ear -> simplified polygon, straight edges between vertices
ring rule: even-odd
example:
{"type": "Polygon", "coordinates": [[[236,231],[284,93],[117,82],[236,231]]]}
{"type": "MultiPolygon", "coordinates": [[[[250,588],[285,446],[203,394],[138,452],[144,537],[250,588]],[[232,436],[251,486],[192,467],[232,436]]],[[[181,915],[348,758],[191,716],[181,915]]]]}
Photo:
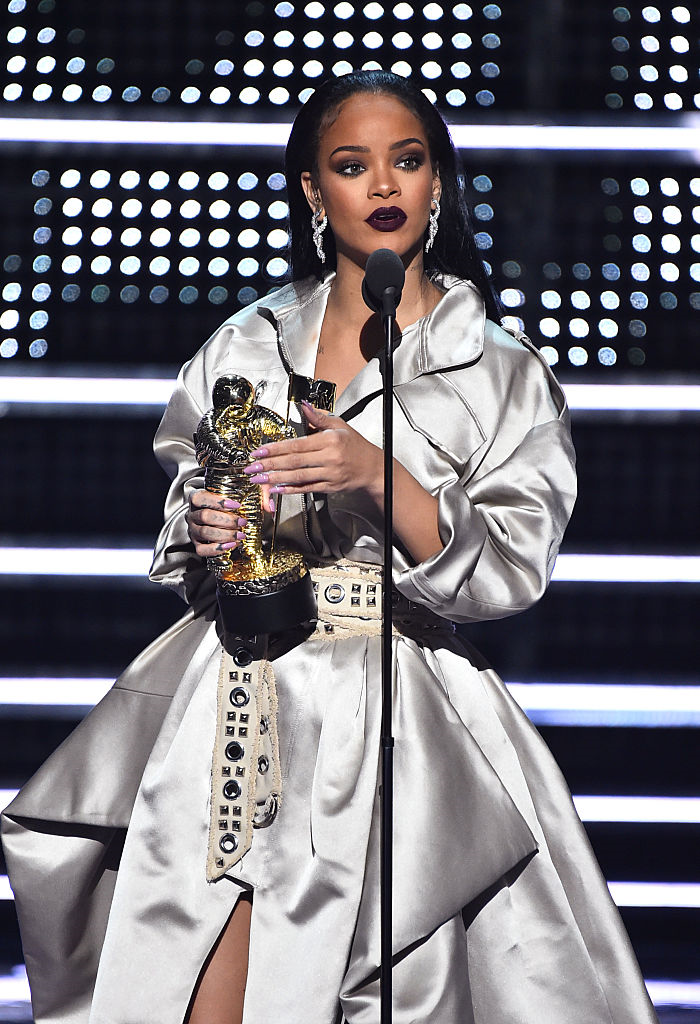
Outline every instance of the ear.
{"type": "Polygon", "coordinates": [[[301,184],[310,208],[314,212],[322,208],[322,200],[318,189],[314,182],[310,171],[303,171],[301,174],[301,184]]]}
{"type": "Polygon", "coordinates": [[[436,167],[434,171],[432,185],[432,198],[439,201],[441,196],[441,181],[439,173],[439,169],[436,167]]]}

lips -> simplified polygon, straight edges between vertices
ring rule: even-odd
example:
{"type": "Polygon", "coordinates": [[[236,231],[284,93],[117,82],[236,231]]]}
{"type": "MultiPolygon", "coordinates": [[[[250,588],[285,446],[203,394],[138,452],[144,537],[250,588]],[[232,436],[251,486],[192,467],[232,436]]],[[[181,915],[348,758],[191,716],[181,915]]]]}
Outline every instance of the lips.
{"type": "Polygon", "coordinates": [[[403,210],[396,206],[388,207],[378,208],[365,220],[371,227],[379,231],[390,232],[402,227],[407,220],[407,216],[403,210]]]}

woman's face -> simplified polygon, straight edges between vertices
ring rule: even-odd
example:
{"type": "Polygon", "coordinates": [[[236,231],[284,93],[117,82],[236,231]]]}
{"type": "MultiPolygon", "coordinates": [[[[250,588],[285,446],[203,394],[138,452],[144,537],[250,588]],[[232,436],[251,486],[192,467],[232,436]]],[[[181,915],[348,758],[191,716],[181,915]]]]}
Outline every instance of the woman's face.
{"type": "Polygon", "coordinates": [[[364,268],[367,257],[377,248],[388,248],[410,261],[420,254],[433,198],[440,195],[439,177],[433,169],[425,131],[419,119],[393,95],[358,93],[344,102],[335,118],[321,135],[315,179],[309,171],[302,174],[302,184],[312,210],[322,209],[326,213],[335,238],[339,267],[344,257],[364,268]]]}

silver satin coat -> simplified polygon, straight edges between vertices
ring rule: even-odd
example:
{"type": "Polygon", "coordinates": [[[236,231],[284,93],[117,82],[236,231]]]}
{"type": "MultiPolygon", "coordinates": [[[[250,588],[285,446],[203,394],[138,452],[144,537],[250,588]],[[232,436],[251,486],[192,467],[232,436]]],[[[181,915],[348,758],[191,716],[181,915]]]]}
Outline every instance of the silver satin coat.
{"type": "MultiPolygon", "coordinates": [[[[234,372],[266,383],[260,402],[284,414],[288,370],[312,376],[329,280],[295,283],[230,318],[183,369],[155,440],[156,455],[172,480],[151,577],[185,596],[190,611],[138,657],[103,700],[23,789],[4,814],[4,846],[17,904],[37,1024],[181,1024],[202,963],[244,888],[255,889],[244,1024],[376,1024],[379,1018],[377,967],[379,961],[377,796],[380,705],[379,637],[281,642],[270,652],[277,682],[284,797],[275,825],[254,835],[253,847],[231,875],[212,885],[205,881],[209,783],[219,652],[212,582],[189,542],[184,515],[190,491],[203,485],[191,438],[219,375],[234,372]]],[[[395,732],[395,1024],[644,1024],[656,1020],[634,957],[560,773],[542,740],[491,669],[455,636],[396,639],[395,732]]],[[[505,616],[532,606],[547,584],[575,495],[574,460],[563,393],[536,349],[485,320],[483,302],[469,282],[444,279],[446,293],[432,313],[404,331],[395,356],[395,454],[438,502],[442,552],[415,566],[398,547],[394,550],[393,583],[404,596],[458,622],[505,616]]],[[[342,493],[305,505],[298,495],[283,499],[281,537],[315,557],[380,563],[382,518],[362,493],[342,493]]],[[[336,411],[371,441],[381,446],[381,374],[375,357],[340,396],[336,411]]]]}

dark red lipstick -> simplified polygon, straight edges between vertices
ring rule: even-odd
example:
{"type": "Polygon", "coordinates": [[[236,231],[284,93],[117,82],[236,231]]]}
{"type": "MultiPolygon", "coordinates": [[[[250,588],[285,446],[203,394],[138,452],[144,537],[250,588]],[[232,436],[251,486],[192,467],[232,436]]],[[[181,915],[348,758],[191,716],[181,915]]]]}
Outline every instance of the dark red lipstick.
{"type": "Polygon", "coordinates": [[[379,208],[372,213],[365,221],[376,230],[387,232],[393,231],[403,226],[407,219],[407,216],[403,210],[396,206],[379,208]]]}

